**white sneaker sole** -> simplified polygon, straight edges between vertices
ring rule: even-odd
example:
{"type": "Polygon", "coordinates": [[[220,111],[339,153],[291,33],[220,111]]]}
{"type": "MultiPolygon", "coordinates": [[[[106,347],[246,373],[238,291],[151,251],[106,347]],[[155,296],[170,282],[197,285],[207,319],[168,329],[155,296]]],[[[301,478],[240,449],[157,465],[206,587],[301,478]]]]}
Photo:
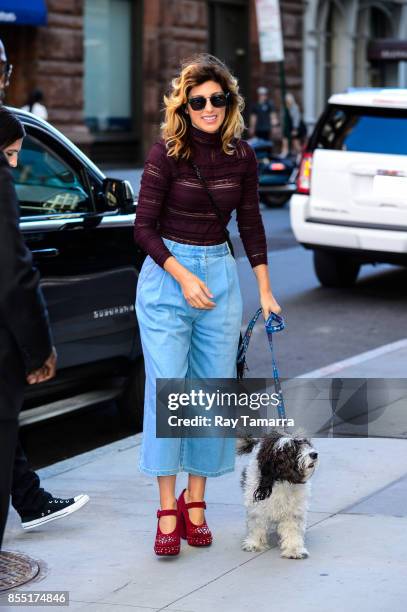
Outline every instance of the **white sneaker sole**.
{"type": "Polygon", "coordinates": [[[51,514],[28,522],[22,523],[23,530],[33,529],[32,528],[43,525],[50,522],[63,518],[75,512],[84,506],[90,499],[88,495],[82,494],[74,497],[75,503],[61,510],[55,512],[51,514]]]}

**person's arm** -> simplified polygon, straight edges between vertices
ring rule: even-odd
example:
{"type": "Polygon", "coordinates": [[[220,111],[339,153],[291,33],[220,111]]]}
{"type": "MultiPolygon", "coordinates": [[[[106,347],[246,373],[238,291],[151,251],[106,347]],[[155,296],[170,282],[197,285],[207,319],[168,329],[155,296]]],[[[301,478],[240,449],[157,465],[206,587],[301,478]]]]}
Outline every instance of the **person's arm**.
{"type": "Polygon", "coordinates": [[[136,243],[147,253],[152,257],[157,264],[163,267],[166,259],[171,256],[171,252],[166,247],[158,231],[158,222],[172,179],[171,170],[164,143],[155,143],[151,149],[145,162],[139,192],[134,229],[134,238],[136,243]]]}
{"type": "Polygon", "coordinates": [[[281,308],[273,296],[269,277],[267,251],[267,245],[264,227],[260,212],[258,192],[258,172],[256,156],[252,148],[247,143],[243,143],[248,160],[247,167],[242,186],[242,195],[236,213],[238,227],[245,251],[257,280],[260,301],[265,320],[271,312],[280,313],[281,308]]]}
{"type": "Polygon", "coordinates": [[[35,375],[31,382],[40,382],[46,379],[45,375],[55,373],[55,367],[51,367],[52,373],[49,366],[55,366],[55,358],[47,311],[39,283],[39,272],[33,266],[31,253],[25,244],[19,225],[19,215],[18,204],[11,172],[5,157],[1,153],[0,158],[0,321],[7,327],[14,338],[22,356],[27,374],[35,375]]]}
{"type": "Polygon", "coordinates": [[[268,102],[270,109],[270,124],[271,128],[276,127],[280,125],[279,117],[276,111],[275,104],[271,101],[268,102]]]}
{"type": "Polygon", "coordinates": [[[293,105],[290,110],[291,119],[292,123],[292,131],[296,133],[297,133],[299,128],[301,117],[300,113],[299,108],[297,105],[293,105]]]}
{"type": "Polygon", "coordinates": [[[46,121],[48,121],[48,112],[46,107],[42,104],[40,104],[39,107],[39,111],[38,116],[42,119],[46,121]]]}
{"type": "Polygon", "coordinates": [[[278,127],[280,124],[278,116],[275,110],[272,110],[270,114],[271,126],[272,127],[278,127]]]}
{"type": "Polygon", "coordinates": [[[171,184],[172,178],[171,170],[164,143],[156,143],[152,148],[146,160],[139,193],[134,232],[135,242],[162,267],[177,280],[181,287],[185,298],[192,307],[212,309],[215,305],[208,297],[213,297],[206,285],[200,279],[181,264],[171,253],[162,240],[157,227],[159,217],[171,184]]]}
{"type": "Polygon", "coordinates": [[[257,115],[252,108],[249,119],[249,134],[252,138],[255,135],[257,123],[257,115]]]}

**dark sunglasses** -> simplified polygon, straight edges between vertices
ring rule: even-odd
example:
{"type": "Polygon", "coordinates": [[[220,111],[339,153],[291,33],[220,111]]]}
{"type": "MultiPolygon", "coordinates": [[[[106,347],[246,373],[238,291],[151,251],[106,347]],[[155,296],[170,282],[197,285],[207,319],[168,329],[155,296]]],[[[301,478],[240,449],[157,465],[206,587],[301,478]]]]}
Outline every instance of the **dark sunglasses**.
{"type": "Polygon", "coordinates": [[[188,99],[188,103],[194,111],[203,110],[206,106],[206,102],[209,98],[212,106],[216,108],[221,108],[226,106],[229,98],[230,92],[225,93],[227,94],[221,93],[212,94],[210,97],[198,96],[192,97],[188,99]]]}

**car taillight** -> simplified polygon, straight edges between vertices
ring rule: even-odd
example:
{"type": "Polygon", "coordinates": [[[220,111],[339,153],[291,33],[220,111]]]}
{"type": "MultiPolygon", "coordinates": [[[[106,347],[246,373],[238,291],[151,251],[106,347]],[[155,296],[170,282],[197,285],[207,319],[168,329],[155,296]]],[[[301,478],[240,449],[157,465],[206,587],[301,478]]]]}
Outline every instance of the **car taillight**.
{"type": "Polygon", "coordinates": [[[286,165],[280,162],[272,162],[270,165],[270,170],[273,171],[282,171],[286,170],[286,165]]]}
{"type": "Polygon", "coordinates": [[[306,194],[310,193],[311,180],[312,166],[312,153],[304,153],[300,163],[300,167],[297,179],[297,189],[298,193],[306,194]]]}

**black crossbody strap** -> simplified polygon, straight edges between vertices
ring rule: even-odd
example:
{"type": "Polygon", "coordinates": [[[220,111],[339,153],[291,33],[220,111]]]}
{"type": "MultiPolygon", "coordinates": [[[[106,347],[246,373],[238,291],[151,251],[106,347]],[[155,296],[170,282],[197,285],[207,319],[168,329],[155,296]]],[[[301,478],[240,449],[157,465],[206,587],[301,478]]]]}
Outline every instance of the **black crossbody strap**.
{"type": "MultiPolygon", "coordinates": [[[[227,243],[229,247],[232,256],[234,257],[234,251],[232,243],[230,238],[230,234],[227,228],[223,215],[221,211],[215,202],[211,192],[210,191],[205,180],[202,175],[198,166],[191,160],[189,160],[195,172],[198,179],[202,184],[217,215],[225,235],[227,243]]],[[[239,380],[243,379],[245,369],[247,369],[247,366],[244,354],[241,359],[237,362],[236,366],[237,370],[237,379],[239,380]]],[[[243,341],[242,335],[240,332],[239,339],[239,347],[241,346],[243,341]]]]}
{"type": "Polygon", "coordinates": [[[232,256],[234,256],[234,252],[232,243],[230,238],[230,234],[226,226],[224,218],[222,213],[215,201],[212,194],[209,189],[207,185],[206,181],[203,177],[198,166],[192,161],[190,161],[191,164],[199,181],[200,181],[205,190],[214,209],[220,222],[226,238],[226,240],[230,249],[232,256]]]}

